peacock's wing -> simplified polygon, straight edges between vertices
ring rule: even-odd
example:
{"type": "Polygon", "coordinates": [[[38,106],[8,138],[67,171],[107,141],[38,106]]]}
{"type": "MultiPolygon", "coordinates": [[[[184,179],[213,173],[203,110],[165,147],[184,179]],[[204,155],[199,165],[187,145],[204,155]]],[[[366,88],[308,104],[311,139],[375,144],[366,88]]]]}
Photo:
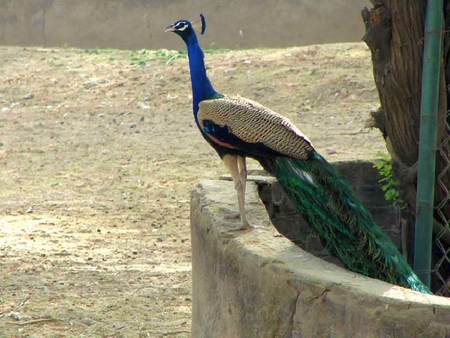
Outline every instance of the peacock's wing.
{"type": "Polygon", "coordinates": [[[221,98],[201,101],[197,117],[199,125],[204,134],[214,143],[226,148],[235,149],[256,156],[255,152],[280,154],[298,159],[307,159],[310,151],[315,150],[308,138],[296,128],[290,120],[255,102],[241,97],[225,97],[221,98]]]}

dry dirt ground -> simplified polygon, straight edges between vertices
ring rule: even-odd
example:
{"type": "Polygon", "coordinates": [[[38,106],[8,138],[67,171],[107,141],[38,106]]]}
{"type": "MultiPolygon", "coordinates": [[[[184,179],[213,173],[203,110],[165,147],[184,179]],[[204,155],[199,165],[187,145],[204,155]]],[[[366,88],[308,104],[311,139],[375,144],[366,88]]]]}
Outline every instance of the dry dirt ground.
{"type": "MultiPolygon", "coordinates": [[[[191,267],[189,218],[189,191],[202,179],[215,179],[226,172],[218,157],[200,136],[192,119],[189,77],[186,54],[169,51],[138,51],[51,49],[0,47],[0,337],[190,337],[191,267]]],[[[329,160],[373,158],[378,151],[386,152],[380,132],[363,128],[369,112],[378,106],[369,53],[364,44],[339,44],[275,50],[220,51],[205,54],[212,84],[222,93],[236,93],[255,100],[289,117],[329,160]]]]}

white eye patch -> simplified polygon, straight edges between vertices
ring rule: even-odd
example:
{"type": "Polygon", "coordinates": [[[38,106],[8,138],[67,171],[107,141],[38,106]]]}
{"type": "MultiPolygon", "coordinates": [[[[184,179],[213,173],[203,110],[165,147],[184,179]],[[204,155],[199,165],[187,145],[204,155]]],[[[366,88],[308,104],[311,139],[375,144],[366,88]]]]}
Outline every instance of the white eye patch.
{"type": "Polygon", "coordinates": [[[179,31],[184,31],[188,28],[188,24],[184,22],[181,22],[177,24],[174,28],[179,31]]]}

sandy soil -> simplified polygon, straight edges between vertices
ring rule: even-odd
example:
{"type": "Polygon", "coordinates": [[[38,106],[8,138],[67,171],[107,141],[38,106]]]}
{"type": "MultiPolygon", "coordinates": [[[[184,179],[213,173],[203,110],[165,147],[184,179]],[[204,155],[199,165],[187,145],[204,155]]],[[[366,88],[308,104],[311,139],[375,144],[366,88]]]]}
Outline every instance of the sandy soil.
{"type": "MultiPolygon", "coordinates": [[[[189,222],[189,192],[200,179],[214,179],[227,172],[218,157],[200,136],[192,119],[189,77],[186,54],[167,51],[138,51],[51,49],[0,47],[0,317],[0,337],[190,337],[191,265],[189,222]]],[[[361,44],[340,44],[275,50],[223,51],[205,54],[210,76],[217,90],[254,99],[291,119],[329,160],[374,158],[377,151],[386,151],[380,133],[363,128],[369,111],[377,108],[377,93],[373,82],[369,51],[361,44]]],[[[254,161],[249,167],[258,167],[254,161]]]]}

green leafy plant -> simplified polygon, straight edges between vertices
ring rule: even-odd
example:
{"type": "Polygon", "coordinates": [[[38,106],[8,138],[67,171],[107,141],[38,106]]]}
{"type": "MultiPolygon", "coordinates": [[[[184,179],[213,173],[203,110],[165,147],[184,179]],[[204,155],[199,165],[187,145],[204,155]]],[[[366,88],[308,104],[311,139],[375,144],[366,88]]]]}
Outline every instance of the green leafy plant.
{"type": "Polygon", "coordinates": [[[385,194],[385,200],[390,201],[395,205],[403,209],[404,207],[404,201],[401,199],[399,190],[400,186],[400,181],[393,178],[393,169],[391,160],[390,155],[379,152],[378,151],[377,156],[381,158],[373,163],[373,167],[378,170],[379,173],[382,177],[379,181],[382,190],[385,194]]]}
{"type": "Polygon", "coordinates": [[[89,54],[98,55],[100,54],[100,51],[97,49],[93,49],[91,50],[87,49],[86,48],[85,53],[89,54]]]}
{"type": "Polygon", "coordinates": [[[136,65],[145,66],[147,61],[148,51],[145,49],[141,49],[143,50],[132,50],[131,53],[131,60],[132,60],[130,64],[132,65],[136,65]]]}
{"type": "MultiPolygon", "coordinates": [[[[85,49],[84,52],[86,54],[93,55],[97,55],[110,54],[114,55],[114,53],[117,53],[117,50],[113,49],[85,49]]],[[[115,56],[111,56],[110,58],[109,56],[109,60],[115,60],[115,56]]]]}

